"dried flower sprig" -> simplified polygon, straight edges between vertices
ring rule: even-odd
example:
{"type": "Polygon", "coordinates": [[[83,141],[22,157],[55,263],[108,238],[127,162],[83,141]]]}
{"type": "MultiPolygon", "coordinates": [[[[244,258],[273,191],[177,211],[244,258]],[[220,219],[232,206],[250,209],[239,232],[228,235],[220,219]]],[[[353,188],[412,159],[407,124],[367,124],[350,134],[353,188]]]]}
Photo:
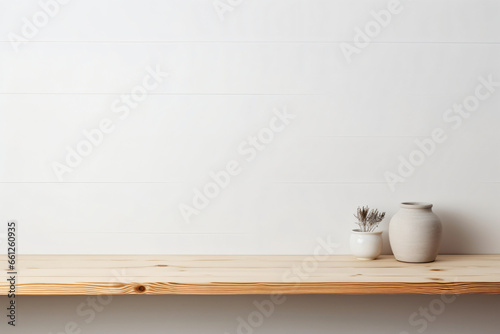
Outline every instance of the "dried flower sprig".
{"type": "Polygon", "coordinates": [[[355,223],[359,226],[361,232],[372,232],[378,227],[379,223],[383,220],[385,216],[385,212],[379,212],[378,209],[371,210],[366,206],[358,207],[357,212],[354,216],[359,220],[355,223]]]}

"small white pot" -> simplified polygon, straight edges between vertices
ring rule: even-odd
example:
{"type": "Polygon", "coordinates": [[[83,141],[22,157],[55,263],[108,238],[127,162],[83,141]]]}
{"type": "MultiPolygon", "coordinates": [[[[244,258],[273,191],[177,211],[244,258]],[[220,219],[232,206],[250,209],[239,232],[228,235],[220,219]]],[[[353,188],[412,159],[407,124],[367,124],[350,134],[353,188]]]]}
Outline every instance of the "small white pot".
{"type": "Polygon", "coordinates": [[[352,230],[350,238],[350,248],[352,253],[357,259],[362,260],[373,260],[377,258],[381,253],[382,249],[382,231],[378,232],[362,232],[358,229],[354,229],[356,230],[352,230]]]}

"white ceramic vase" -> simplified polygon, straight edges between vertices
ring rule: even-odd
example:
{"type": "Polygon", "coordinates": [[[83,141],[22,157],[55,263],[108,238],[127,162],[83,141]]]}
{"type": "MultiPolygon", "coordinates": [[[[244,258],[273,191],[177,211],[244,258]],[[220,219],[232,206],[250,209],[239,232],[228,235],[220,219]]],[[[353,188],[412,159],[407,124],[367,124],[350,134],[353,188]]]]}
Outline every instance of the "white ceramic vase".
{"type": "Polygon", "coordinates": [[[360,232],[359,228],[354,230],[352,230],[350,238],[350,246],[351,252],[357,259],[362,260],[373,260],[377,258],[380,254],[382,250],[382,232],[360,232]]]}
{"type": "Polygon", "coordinates": [[[401,209],[392,217],[389,227],[389,237],[392,250],[396,259],[402,262],[413,262],[417,263],[430,262],[434,261],[438,254],[442,230],[442,225],[440,219],[432,211],[433,204],[416,202],[401,203],[401,209]]]}

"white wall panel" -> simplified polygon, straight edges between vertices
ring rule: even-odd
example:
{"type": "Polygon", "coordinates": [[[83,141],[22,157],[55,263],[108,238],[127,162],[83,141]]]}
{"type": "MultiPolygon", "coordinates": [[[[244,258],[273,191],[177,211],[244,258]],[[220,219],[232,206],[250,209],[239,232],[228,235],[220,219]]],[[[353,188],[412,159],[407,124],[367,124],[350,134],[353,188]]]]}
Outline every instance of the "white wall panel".
{"type": "Polygon", "coordinates": [[[353,63],[348,64],[337,45],[298,43],[272,44],[253,43],[135,44],[98,44],[50,43],[38,44],[28,51],[20,54],[9,52],[8,43],[0,43],[1,93],[130,93],[136,85],[141,85],[149,67],[160,69],[171,74],[149,93],[190,94],[352,94],[356,93],[383,94],[389,97],[398,94],[462,94],[475,87],[477,76],[493,74],[500,77],[500,48],[498,44],[472,46],[460,44],[373,44],[353,58],[353,63]]]}
{"type": "MultiPolygon", "coordinates": [[[[385,183],[290,183],[254,182],[242,174],[242,179],[237,179],[188,224],[184,222],[178,210],[179,202],[190,203],[192,188],[183,184],[3,184],[1,198],[3,219],[17,218],[21,224],[21,250],[25,253],[130,253],[151,254],[174,253],[185,254],[218,253],[255,254],[309,254],[319,238],[329,236],[340,244],[339,253],[349,253],[347,242],[350,228],[354,225],[350,209],[362,203],[387,210],[389,217],[397,211],[399,202],[413,199],[430,201],[436,204],[436,212],[442,217],[445,230],[442,251],[446,253],[497,253],[494,231],[497,217],[491,214],[500,193],[500,184],[473,182],[433,182],[418,177],[398,187],[397,192],[391,192],[385,183]],[[60,211],[53,211],[56,205],[60,211]]],[[[385,252],[389,251],[386,235],[385,252]]],[[[387,229],[387,221],[381,227],[387,229]]]]}
{"type": "MultiPolygon", "coordinates": [[[[24,224],[25,237],[31,242],[41,235],[57,232],[64,236],[49,246],[25,246],[28,252],[138,252],[145,247],[149,252],[276,253],[306,253],[314,239],[329,230],[345,239],[349,229],[340,223],[358,206],[369,202],[393,212],[402,199],[430,200],[440,207],[454,208],[464,217],[473,217],[478,205],[496,198],[500,179],[498,151],[498,91],[481,103],[477,110],[456,129],[442,118],[447,109],[474,93],[480,76],[500,79],[500,49],[497,36],[499,4],[495,1],[424,1],[402,2],[404,9],[349,64],[339,46],[354,39],[355,27],[362,27],[372,19],[369,11],[387,8],[386,1],[245,1],[219,21],[211,1],[89,1],[66,4],[37,34],[15,52],[7,37],[10,31],[20,31],[23,17],[30,18],[41,6],[36,2],[1,2],[0,47],[0,182],[6,190],[1,196],[6,219],[15,218],[24,224]],[[241,163],[242,171],[189,226],[179,214],[178,205],[193,200],[193,188],[201,188],[211,180],[208,173],[220,171],[233,158],[241,163]],[[52,168],[52,162],[64,162],[68,150],[86,138],[81,132],[96,128],[103,118],[112,119],[115,129],[60,183],[52,168]],[[437,126],[444,129],[448,138],[392,192],[384,178],[387,171],[397,171],[400,156],[407,157],[417,148],[415,140],[425,140],[437,126]],[[250,163],[236,150],[243,140],[267,126],[275,108],[285,108],[297,118],[250,163]],[[149,68],[157,66],[170,75],[123,119],[114,111],[114,103],[141,83],[149,68]],[[81,233],[98,246],[86,251],[88,245],[77,243],[81,233]],[[475,194],[476,200],[449,194],[452,190],[460,194],[475,194]],[[134,233],[139,233],[136,246],[127,246],[134,233]],[[239,241],[219,243],[218,238],[234,237],[239,241]],[[112,236],[108,243],[98,242],[112,236]]],[[[453,238],[446,240],[446,252],[497,252],[499,246],[487,240],[479,246],[466,243],[452,243],[453,238]]],[[[495,214],[488,208],[479,223],[489,227],[495,214]]],[[[468,228],[465,220],[457,226],[468,228]]]]}
{"type": "Polygon", "coordinates": [[[400,155],[407,157],[418,147],[416,142],[426,141],[436,127],[446,130],[446,142],[436,145],[435,152],[416,172],[434,179],[430,173],[454,166],[443,178],[459,180],[466,174],[481,175],[478,180],[499,181],[498,156],[490,153],[497,150],[500,140],[495,124],[500,120],[497,111],[498,97],[486,101],[457,129],[443,119],[444,111],[451,106],[452,97],[396,96],[394,100],[364,96],[281,96],[277,97],[257,96],[152,96],[123,120],[111,111],[110,105],[116,95],[1,95],[0,100],[0,128],[5,138],[1,143],[4,163],[0,169],[0,182],[59,182],[53,166],[55,162],[65,164],[70,150],[76,150],[80,142],[88,140],[84,133],[95,130],[103,118],[113,118],[115,129],[112,133],[103,135],[102,144],[93,147],[91,154],[83,158],[81,164],[62,176],[64,182],[184,182],[203,183],[209,172],[221,170],[233,159],[247,165],[256,179],[275,181],[326,182],[384,182],[384,171],[397,169],[400,155]],[[276,108],[294,115],[293,121],[249,164],[238,150],[241,143],[268,126],[276,108]]]}
{"type": "MultiPolygon", "coordinates": [[[[271,2],[266,0],[243,1],[231,11],[225,12],[221,21],[213,5],[214,1],[196,0],[175,0],[165,1],[157,0],[135,1],[105,0],[88,0],[82,2],[72,1],[61,9],[39,32],[32,41],[247,41],[305,41],[318,42],[353,41],[356,27],[363,29],[373,18],[371,11],[379,12],[388,8],[389,1],[381,0],[276,0],[271,2]]],[[[500,23],[497,19],[500,12],[500,4],[494,0],[473,1],[469,0],[421,0],[417,1],[401,0],[400,12],[392,16],[389,26],[384,27],[377,40],[383,42],[458,42],[462,43],[499,42],[500,23]]],[[[30,18],[42,9],[36,0],[10,2],[5,0],[0,3],[2,15],[0,34],[2,40],[9,40],[8,33],[20,34],[23,24],[22,17],[30,18]]]]}

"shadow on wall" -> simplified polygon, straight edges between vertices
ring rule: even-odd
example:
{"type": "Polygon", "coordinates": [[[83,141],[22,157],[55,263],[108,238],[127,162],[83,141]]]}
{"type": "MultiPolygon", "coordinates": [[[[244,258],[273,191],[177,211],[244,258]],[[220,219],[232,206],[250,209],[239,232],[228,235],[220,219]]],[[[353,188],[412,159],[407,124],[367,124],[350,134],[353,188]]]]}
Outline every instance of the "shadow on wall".
{"type": "MultiPolygon", "coordinates": [[[[393,255],[392,250],[390,246],[389,233],[389,226],[387,222],[386,226],[383,226],[383,229],[381,229],[385,232],[383,233],[382,234],[383,243],[382,254],[393,255]]],[[[389,221],[391,217],[389,217],[388,221],[389,221]]]]}
{"type": "MultiPolygon", "coordinates": [[[[490,234],[487,229],[478,228],[477,220],[482,218],[475,216],[470,216],[456,211],[446,210],[440,210],[436,213],[440,218],[443,225],[443,231],[441,244],[439,254],[486,254],[479,249],[484,249],[484,241],[490,239],[490,234]],[[483,241],[478,243],[478,239],[483,241]]],[[[384,227],[383,240],[383,247],[382,254],[393,254],[390,246],[389,233],[389,225],[384,227]]],[[[388,216],[388,222],[392,218],[388,216]]]]}
{"type": "MultiPolygon", "coordinates": [[[[445,303],[442,296],[403,295],[395,296],[382,295],[378,296],[328,295],[286,296],[282,303],[272,305],[268,295],[250,296],[114,296],[107,305],[95,304],[96,296],[19,296],[18,325],[15,329],[8,328],[5,322],[0,325],[0,333],[30,334],[35,333],[135,334],[139,333],[188,334],[331,334],[339,333],[346,334],[360,333],[381,334],[446,333],[463,334],[468,333],[497,334],[500,323],[496,310],[500,309],[500,296],[473,295],[469,296],[448,296],[445,303]]],[[[8,299],[4,295],[0,299],[0,305],[6,305],[8,299]]]]}
{"type": "Polygon", "coordinates": [[[440,250],[441,254],[475,254],[485,253],[478,250],[485,244],[477,241],[488,239],[487,235],[488,231],[477,228],[475,222],[479,217],[470,217],[465,214],[460,214],[456,211],[441,210],[437,213],[441,219],[443,224],[443,232],[440,250]]]}

